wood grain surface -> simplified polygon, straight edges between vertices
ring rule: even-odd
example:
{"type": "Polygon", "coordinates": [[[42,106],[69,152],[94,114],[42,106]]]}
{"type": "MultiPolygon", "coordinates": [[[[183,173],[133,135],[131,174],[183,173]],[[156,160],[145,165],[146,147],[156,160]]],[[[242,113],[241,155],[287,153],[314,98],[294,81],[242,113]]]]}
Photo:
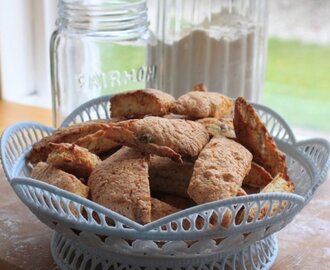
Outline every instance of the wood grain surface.
{"type": "Polygon", "coordinates": [[[23,105],[15,103],[7,102],[0,99],[0,133],[9,125],[18,121],[37,121],[43,124],[48,125],[52,125],[52,115],[51,110],[43,108],[31,106],[23,105]]]}
{"type": "MultiPolygon", "coordinates": [[[[51,270],[56,269],[50,253],[50,242],[52,231],[38,220],[18,198],[5,178],[2,167],[0,167],[0,270],[24,269],[25,270],[51,270]]],[[[275,263],[271,269],[276,270],[326,270],[330,269],[330,197],[329,193],[330,189],[330,175],[328,175],[327,180],[318,190],[311,201],[293,221],[277,234],[279,242],[279,253],[275,263]]],[[[33,107],[7,103],[0,101],[0,130],[12,123],[18,121],[32,119],[50,125],[51,121],[51,112],[47,110],[33,107]]]]}

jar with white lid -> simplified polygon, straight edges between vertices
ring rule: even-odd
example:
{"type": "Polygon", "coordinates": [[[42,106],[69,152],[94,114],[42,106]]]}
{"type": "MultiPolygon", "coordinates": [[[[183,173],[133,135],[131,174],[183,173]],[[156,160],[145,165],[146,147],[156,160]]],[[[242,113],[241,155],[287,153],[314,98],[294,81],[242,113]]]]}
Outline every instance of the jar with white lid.
{"type": "Polygon", "coordinates": [[[195,83],[204,83],[210,91],[220,92],[234,98],[242,95],[251,101],[259,102],[264,79],[266,58],[268,1],[262,0],[148,0],[148,8],[150,12],[151,30],[156,37],[156,46],[149,46],[149,61],[157,66],[159,71],[150,86],[161,89],[172,94],[177,97],[192,89],[195,83]]]}
{"type": "Polygon", "coordinates": [[[155,65],[147,63],[147,47],[154,45],[154,40],[148,29],[149,24],[145,0],[59,0],[58,11],[57,29],[53,34],[51,41],[51,57],[52,91],[54,123],[57,127],[67,115],[84,102],[105,94],[113,94],[131,89],[144,88],[147,83],[151,83],[155,78],[157,70],[155,65]]]}

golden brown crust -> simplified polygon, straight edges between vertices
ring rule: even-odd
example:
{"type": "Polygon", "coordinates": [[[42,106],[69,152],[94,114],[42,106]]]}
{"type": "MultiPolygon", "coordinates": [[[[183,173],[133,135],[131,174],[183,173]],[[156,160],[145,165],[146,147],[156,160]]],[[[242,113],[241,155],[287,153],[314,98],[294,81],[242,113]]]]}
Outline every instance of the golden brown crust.
{"type": "Polygon", "coordinates": [[[195,202],[199,204],[235,196],[238,192],[244,178],[251,168],[252,154],[242,146],[234,141],[221,136],[217,137],[213,137],[209,143],[204,147],[195,163],[193,174],[188,189],[188,194],[195,202]]]}
{"type": "MultiPolygon", "coordinates": [[[[267,203],[263,203],[261,207],[259,211],[258,212],[258,207],[253,207],[249,210],[248,217],[248,221],[251,221],[255,219],[255,218],[259,220],[263,219],[269,211],[269,217],[270,216],[274,216],[276,213],[281,212],[286,208],[287,203],[284,199],[281,203],[281,205],[279,201],[274,201],[272,205],[270,211],[269,209],[271,204],[267,203]]],[[[273,178],[271,182],[260,191],[260,193],[279,192],[286,192],[290,193],[294,192],[294,183],[289,180],[284,179],[282,174],[279,174],[273,178]]],[[[244,209],[240,214],[239,219],[239,223],[243,220],[246,210],[244,209]]]]}
{"type": "Polygon", "coordinates": [[[261,190],[261,193],[276,192],[294,192],[294,183],[290,181],[285,180],[282,174],[278,174],[278,175],[274,177],[274,179],[261,190]]]}
{"type": "Polygon", "coordinates": [[[243,196],[247,195],[247,193],[241,186],[236,195],[237,196],[243,196]]]}
{"type": "Polygon", "coordinates": [[[125,119],[136,118],[140,118],[144,116],[149,115],[160,116],[168,114],[172,105],[175,100],[172,96],[162,91],[154,89],[141,89],[139,90],[131,91],[115,95],[110,99],[111,106],[110,108],[112,117],[127,118],[125,119]]]}
{"type": "Polygon", "coordinates": [[[264,124],[251,104],[249,104],[244,98],[240,97],[236,99],[235,105],[234,124],[235,131],[238,141],[248,149],[253,155],[253,160],[264,168],[274,177],[279,173],[283,174],[285,179],[289,179],[288,174],[285,154],[278,149],[272,137],[266,128],[264,124]]]}
{"type": "Polygon", "coordinates": [[[104,130],[100,130],[96,132],[83,137],[74,142],[77,145],[83,147],[87,149],[92,153],[96,154],[100,154],[108,152],[114,149],[120,145],[117,143],[107,138],[104,134],[105,134],[104,130]]]}
{"type": "Polygon", "coordinates": [[[216,136],[221,135],[230,138],[236,138],[236,137],[233,124],[233,119],[231,118],[223,118],[219,119],[215,118],[203,118],[196,121],[202,124],[203,124],[208,131],[211,136],[216,136]]]}
{"type": "Polygon", "coordinates": [[[101,129],[105,127],[105,124],[109,123],[109,120],[95,120],[87,122],[72,125],[68,127],[56,129],[53,134],[49,136],[43,138],[38,142],[34,144],[30,152],[28,153],[27,158],[31,163],[36,163],[40,161],[45,161],[50,151],[49,144],[52,143],[72,143],[80,138],[85,136],[96,132],[101,129]]]}
{"type": "Polygon", "coordinates": [[[100,164],[91,174],[88,181],[88,184],[90,188],[92,200],[135,221],[140,223],[145,224],[151,221],[151,212],[150,191],[148,177],[148,164],[149,156],[131,148],[123,147],[100,164]]]}
{"type": "Polygon", "coordinates": [[[202,118],[209,117],[222,118],[227,115],[231,114],[233,110],[233,103],[232,99],[219,93],[213,92],[209,92],[193,91],[185,94],[178,98],[173,105],[172,112],[178,114],[182,115],[186,115],[193,118],[202,118]]]}
{"type": "Polygon", "coordinates": [[[247,176],[244,178],[243,183],[245,185],[252,186],[250,187],[262,188],[272,181],[273,177],[271,176],[269,172],[268,172],[262,167],[254,162],[252,162],[251,169],[247,176]]]}
{"type": "Polygon", "coordinates": [[[247,194],[255,194],[260,192],[261,188],[253,187],[252,187],[248,185],[244,185],[243,183],[242,187],[247,194]]]}
{"type": "Polygon", "coordinates": [[[168,119],[151,116],[143,119],[123,121],[109,126],[108,130],[106,130],[106,136],[117,143],[139,149],[141,151],[162,156],[169,157],[177,161],[183,162],[182,161],[181,157],[197,157],[203,147],[209,140],[209,134],[203,125],[193,121],[178,119],[168,119]]]}
{"type": "Polygon", "coordinates": [[[173,214],[181,210],[183,210],[178,208],[177,208],[165,202],[159,200],[155,198],[151,198],[151,220],[154,221],[166,216],[173,214]]]}
{"type": "Polygon", "coordinates": [[[57,168],[74,175],[78,178],[88,179],[90,174],[101,161],[99,157],[91,153],[86,149],[82,147],[73,144],[67,143],[59,143],[61,144],[50,143],[49,147],[51,151],[48,156],[47,162],[57,168]]]}
{"type": "Polygon", "coordinates": [[[31,177],[47,183],[55,186],[62,189],[76,194],[87,199],[89,191],[89,187],[85,185],[73,175],[56,168],[55,167],[44,162],[39,162],[32,170],[31,177]]]}
{"type": "MultiPolygon", "coordinates": [[[[274,178],[267,186],[262,189],[260,193],[279,192],[288,192],[290,193],[294,192],[294,183],[289,180],[284,179],[282,174],[277,174],[274,178]]],[[[271,209],[269,215],[272,216],[278,211],[280,212],[283,211],[287,204],[287,202],[283,200],[281,204],[277,201],[276,200],[273,204],[271,209]]],[[[261,208],[259,214],[258,219],[263,219],[268,211],[270,206],[270,205],[266,203],[261,208]]],[[[251,220],[255,217],[257,210],[256,208],[252,208],[249,214],[249,220],[251,220]]]]}
{"type": "Polygon", "coordinates": [[[194,164],[190,162],[185,161],[182,163],[175,162],[168,158],[156,156],[152,155],[150,160],[149,171],[149,175],[150,187],[152,191],[157,191],[166,192],[170,194],[177,195],[183,197],[188,197],[187,190],[192,175],[193,169],[194,164]]]}

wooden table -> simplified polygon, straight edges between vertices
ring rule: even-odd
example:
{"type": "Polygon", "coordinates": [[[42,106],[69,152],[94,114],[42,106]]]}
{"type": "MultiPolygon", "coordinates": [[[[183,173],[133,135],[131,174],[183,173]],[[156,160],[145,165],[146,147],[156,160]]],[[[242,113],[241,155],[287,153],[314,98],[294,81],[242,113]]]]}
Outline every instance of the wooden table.
{"type": "MultiPolygon", "coordinates": [[[[38,221],[32,213],[21,202],[14,193],[4,177],[2,168],[0,168],[0,263],[0,270],[22,269],[27,270],[52,270],[56,268],[51,257],[49,246],[52,233],[50,229],[38,221]]],[[[294,221],[277,234],[279,242],[279,255],[271,270],[326,270],[330,269],[330,198],[329,194],[330,186],[329,175],[327,180],[319,189],[310,203],[294,220],[294,221]]],[[[32,119],[47,124],[51,124],[51,114],[48,110],[3,102],[0,101],[0,131],[6,126],[16,121],[32,119]]]]}
{"type": "Polygon", "coordinates": [[[0,133],[9,125],[18,121],[31,121],[29,120],[37,121],[43,124],[48,125],[52,125],[52,112],[48,109],[40,108],[13,103],[7,102],[0,100],[0,133]]]}

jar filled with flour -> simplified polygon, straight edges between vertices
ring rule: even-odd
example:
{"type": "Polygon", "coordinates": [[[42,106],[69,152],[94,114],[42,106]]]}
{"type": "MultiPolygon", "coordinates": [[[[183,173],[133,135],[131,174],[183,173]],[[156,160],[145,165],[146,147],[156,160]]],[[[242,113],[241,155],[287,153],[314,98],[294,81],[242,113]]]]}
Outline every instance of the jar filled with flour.
{"type": "Polygon", "coordinates": [[[267,19],[267,1],[261,0],[157,0],[148,1],[149,15],[151,22],[150,28],[156,37],[156,43],[148,48],[148,62],[158,67],[156,79],[148,86],[164,90],[177,97],[192,89],[195,83],[204,83],[210,91],[220,92],[234,98],[239,96],[243,96],[252,101],[259,101],[265,74],[267,19]]]}

